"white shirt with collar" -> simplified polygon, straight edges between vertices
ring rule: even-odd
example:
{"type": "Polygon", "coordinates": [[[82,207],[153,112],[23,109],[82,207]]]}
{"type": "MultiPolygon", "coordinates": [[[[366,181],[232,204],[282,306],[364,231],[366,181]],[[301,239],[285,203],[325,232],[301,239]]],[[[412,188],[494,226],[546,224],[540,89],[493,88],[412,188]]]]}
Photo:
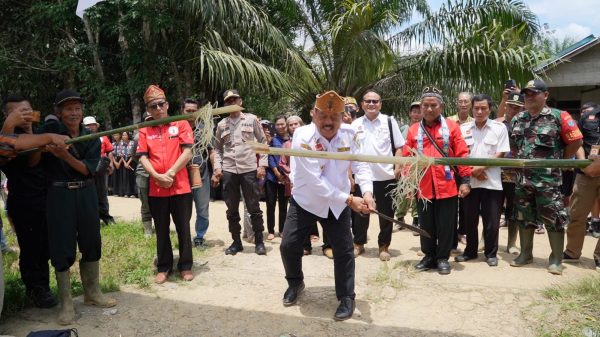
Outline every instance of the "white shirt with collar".
{"type": "MultiPolygon", "coordinates": [[[[304,209],[322,218],[327,218],[330,209],[337,220],[345,207],[350,191],[350,183],[347,169],[352,168],[356,182],[364,193],[373,191],[371,176],[371,171],[367,163],[292,156],[290,165],[292,173],[290,177],[292,185],[292,195],[295,201],[304,209]]],[[[291,148],[295,150],[311,150],[333,152],[345,152],[357,154],[358,150],[354,139],[355,133],[353,129],[346,125],[342,125],[333,139],[329,141],[320,135],[314,123],[295,129],[291,148]]]]}
{"type": "MultiPolygon", "coordinates": [[[[504,124],[488,118],[485,125],[481,129],[477,127],[474,121],[465,123],[460,126],[463,137],[470,150],[470,158],[492,158],[498,153],[502,152],[506,153],[510,151],[508,132],[504,124]]],[[[495,190],[502,190],[501,167],[488,167],[485,171],[488,180],[479,180],[475,178],[471,178],[471,188],[483,188],[495,190]]]]}
{"type": "MultiPolygon", "coordinates": [[[[357,142],[360,148],[359,153],[365,155],[388,156],[393,156],[391,145],[390,129],[388,123],[388,115],[379,113],[377,117],[371,121],[365,115],[355,120],[351,125],[356,132],[357,142]]],[[[394,172],[394,165],[385,163],[369,163],[373,174],[373,181],[385,181],[395,179],[394,172]]],[[[394,145],[396,149],[403,148],[405,141],[396,120],[392,118],[391,123],[391,127],[394,140],[394,145]]]]}

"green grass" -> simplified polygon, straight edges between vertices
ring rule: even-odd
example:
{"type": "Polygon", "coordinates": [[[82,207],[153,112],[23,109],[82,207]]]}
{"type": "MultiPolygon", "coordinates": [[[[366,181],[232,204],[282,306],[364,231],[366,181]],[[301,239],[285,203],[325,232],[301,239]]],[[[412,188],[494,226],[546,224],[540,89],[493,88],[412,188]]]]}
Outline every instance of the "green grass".
{"type": "Polygon", "coordinates": [[[538,335],[545,337],[553,336],[568,337],[582,336],[589,337],[600,337],[600,275],[586,278],[567,285],[555,286],[547,288],[543,292],[543,296],[555,303],[560,309],[558,314],[550,315],[542,314],[540,318],[541,323],[539,327],[538,335]]]}
{"type": "MultiPolygon", "coordinates": [[[[155,272],[155,267],[153,263],[156,253],[156,237],[144,238],[142,224],[138,222],[120,222],[109,226],[103,226],[101,230],[102,240],[102,257],[100,261],[101,288],[103,292],[111,292],[118,291],[121,285],[134,285],[144,289],[149,287],[155,272]]],[[[5,279],[5,295],[3,315],[10,315],[33,305],[25,294],[25,288],[21,280],[18,265],[18,256],[14,254],[4,255],[5,279]]],[[[78,262],[71,267],[71,280],[73,295],[77,296],[83,294],[83,289],[80,280],[78,262]]],[[[56,294],[56,282],[52,266],[50,272],[50,288],[56,294]]],[[[208,252],[193,249],[194,258],[204,257],[208,252]]],[[[176,233],[170,233],[174,251],[178,249],[176,233]]],[[[8,233],[9,245],[17,246],[15,235],[8,233]]]]}

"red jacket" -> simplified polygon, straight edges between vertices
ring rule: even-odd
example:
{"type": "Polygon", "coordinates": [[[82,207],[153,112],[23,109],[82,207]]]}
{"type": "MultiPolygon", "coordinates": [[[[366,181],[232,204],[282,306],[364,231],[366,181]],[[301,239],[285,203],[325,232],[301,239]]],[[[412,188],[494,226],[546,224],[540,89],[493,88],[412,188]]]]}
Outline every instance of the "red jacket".
{"type": "MultiPolygon", "coordinates": [[[[419,197],[423,197],[429,199],[441,199],[453,197],[457,195],[457,188],[454,177],[454,173],[451,167],[452,179],[446,180],[444,166],[438,165],[433,165],[427,169],[423,178],[420,183],[420,192],[419,197]]],[[[449,144],[449,157],[468,157],[469,150],[462,136],[459,125],[457,123],[446,118],[446,122],[450,133],[449,144]]],[[[420,127],[420,123],[415,123],[409,128],[405,145],[403,149],[403,156],[411,156],[411,149],[418,149],[417,139],[418,131],[420,127]]],[[[423,149],[424,155],[431,157],[443,157],[430,142],[426,134],[423,134],[423,149]]],[[[425,127],[435,139],[440,148],[443,149],[443,139],[441,133],[441,123],[437,121],[433,127],[425,127]]],[[[458,166],[458,170],[461,177],[470,177],[472,169],[470,166],[458,166]]]]}

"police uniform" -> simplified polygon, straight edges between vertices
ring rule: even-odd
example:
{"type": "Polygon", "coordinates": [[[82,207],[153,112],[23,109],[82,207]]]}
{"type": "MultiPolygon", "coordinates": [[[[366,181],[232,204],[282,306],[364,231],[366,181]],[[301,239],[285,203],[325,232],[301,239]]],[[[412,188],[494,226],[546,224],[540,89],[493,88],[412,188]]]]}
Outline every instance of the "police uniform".
{"type": "MultiPolygon", "coordinates": [[[[292,196],[280,248],[287,281],[291,289],[303,284],[304,276],[302,270],[303,243],[315,221],[320,221],[333,251],[334,261],[336,297],[340,300],[346,297],[354,299],[355,295],[354,288],[355,266],[350,219],[350,209],[346,204],[350,191],[350,183],[347,172],[350,167],[355,176],[356,183],[360,186],[363,193],[372,192],[371,171],[367,163],[311,158],[291,157],[291,170],[292,196]]],[[[331,142],[320,135],[315,124],[310,124],[296,129],[292,141],[292,149],[332,152],[343,152],[355,154],[359,153],[355,140],[355,131],[343,123],[331,142]]]]}
{"type": "MultiPolygon", "coordinates": [[[[578,170],[576,175],[575,184],[570,205],[570,221],[566,230],[567,236],[567,241],[566,248],[564,252],[564,258],[571,259],[579,259],[582,253],[582,248],[586,232],[587,217],[593,205],[597,199],[600,186],[600,177],[594,178],[588,176],[578,170]]],[[[578,125],[583,135],[583,147],[587,158],[591,154],[598,154],[600,147],[600,107],[581,115],[578,125]]],[[[596,262],[600,261],[600,241],[599,239],[594,252],[594,258],[596,262]]]]}
{"type": "MultiPolygon", "coordinates": [[[[531,263],[533,259],[532,251],[533,247],[533,231],[536,224],[541,223],[546,226],[552,252],[549,258],[548,272],[555,274],[562,274],[562,260],[564,240],[564,227],[568,221],[568,215],[564,205],[561,190],[561,173],[559,168],[525,168],[519,172],[515,193],[515,212],[513,216],[519,227],[519,235],[521,243],[521,254],[511,262],[511,266],[518,267],[531,263]]],[[[562,159],[565,146],[582,139],[581,133],[575,122],[567,112],[548,107],[544,107],[536,116],[532,116],[528,111],[523,111],[514,117],[512,123],[511,146],[515,158],[528,159],[562,159]]],[[[546,84],[539,80],[529,82],[523,90],[547,91],[546,84]]]]}

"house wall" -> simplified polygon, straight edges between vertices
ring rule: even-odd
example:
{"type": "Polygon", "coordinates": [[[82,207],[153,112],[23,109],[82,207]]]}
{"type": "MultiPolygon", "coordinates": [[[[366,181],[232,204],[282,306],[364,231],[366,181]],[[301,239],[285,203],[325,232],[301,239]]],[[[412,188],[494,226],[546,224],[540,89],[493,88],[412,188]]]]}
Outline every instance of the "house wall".
{"type": "Polygon", "coordinates": [[[559,64],[545,73],[548,78],[547,82],[549,87],[565,87],[588,86],[593,86],[600,85],[600,43],[574,56],[570,59],[564,62],[559,64]]]}

